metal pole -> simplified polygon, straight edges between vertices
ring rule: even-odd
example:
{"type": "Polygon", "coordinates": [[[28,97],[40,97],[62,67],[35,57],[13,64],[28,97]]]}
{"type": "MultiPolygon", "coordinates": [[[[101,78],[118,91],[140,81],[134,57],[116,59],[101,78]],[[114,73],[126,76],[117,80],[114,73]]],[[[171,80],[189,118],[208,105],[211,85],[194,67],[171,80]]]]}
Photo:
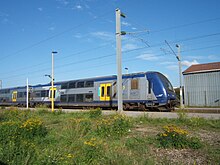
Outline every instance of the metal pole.
{"type": "Polygon", "coordinates": [[[29,90],[28,81],[28,77],[27,80],[27,87],[26,91],[27,89],[26,98],[26,107],[28,110],[29,106],[29,90]]]}
{"type": "Polygon", "coordinates": [[[51,80],[52,78],[51,83],[51,93],[52,91],[51,95],[52,93],[51,102],[51,109],[53,113],[54,111],[54,54],[58,52],[53,51],[52,54],[52,75],[51,80]]]}
{"type": "Polygon", "coordinates": [[[183,101],[183,97],[182,92],[183,94],[182,89],[182,67],[181,63],[180,50],[180,45],[176,45],[176,46],[178,49],[178,57],[179,61],[178,59],[179,69],[179,79],[180,83],[179,81],[180,85],[180,107],[181,109],[184,108],[183,101]]]}
{"type": "Polygon", "coordinates": [[[2,89],[2,80],[0,80],[0,89],[2,89]]]}
{"type": "Polygon", "coordinates": [[[121,65],[122,61],[121,63],[122,58],[121,51],[121,27],[120,18],[121,14],[120,9],[116,9],[116,47],[117,63],[117,87],[118,103],[118,111],[119,113],[123,112],[123,108],[122,93],[122,67],[121,65]]]}

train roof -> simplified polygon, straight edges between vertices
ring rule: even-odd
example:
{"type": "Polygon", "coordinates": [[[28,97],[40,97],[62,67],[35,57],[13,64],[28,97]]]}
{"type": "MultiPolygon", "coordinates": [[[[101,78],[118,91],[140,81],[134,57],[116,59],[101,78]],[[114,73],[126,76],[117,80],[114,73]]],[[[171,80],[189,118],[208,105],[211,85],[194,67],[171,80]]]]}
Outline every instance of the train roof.
{"type": "MultiPolygon", "coordinates": [[[[109,76],[100,76],[89,78],[78,79],[62,81],[54,82],[54,85],[62,85],[60,84],[65,83],[73,81],[99,81],[112,80],[117,79],[117,75],[111,75],[109,76]]],[[[144,77],[146,74],[151,73],[158,73],[160,72],[153,71],[150,71],[146,72],[140,72],[136,73],[122,74],[123,78],[131,78],[144,77]]],[[[48,84],[41,84],[33,85],[29,85],[29,87],[38,87],[51,86],[51,83],[46,83],[48,84]]],[[[15,87],[0,89],[1,90],[5,90],[10,89],[10,90],[14,89],[18,90],[16,89],[23,89],[27,87],[28,86],[21,86],[19,87],[15,87]]]]}

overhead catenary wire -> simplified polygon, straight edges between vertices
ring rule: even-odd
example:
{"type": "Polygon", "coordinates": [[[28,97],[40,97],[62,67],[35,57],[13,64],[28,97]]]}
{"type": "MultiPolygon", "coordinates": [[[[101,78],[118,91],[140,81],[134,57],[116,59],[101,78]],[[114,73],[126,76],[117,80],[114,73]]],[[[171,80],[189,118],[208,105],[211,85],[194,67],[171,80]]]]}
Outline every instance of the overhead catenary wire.
{"type": "MultiPolygon", "coordinates": [[[[114,56],[115,54],[113,53],[111,54],[102,56],[89,59],[75,62],[76,63],[71,63],[74,64],[81,64],[83,63],[92,61],[104,58],[111,57],[109,56],[114,56]]],[[[181,51],[181,53],[189,52],[192,51],[208,49],[215,47],[220,47],[220,43],[219,45],[215,45],[211,46],[198,48],[192,49],[191,50],[181,51]]],[[[20,74],[7,77],[1,79],[10,79],[16,77],[25,76],[28,74],[26,73],[22,73],[24,74],[20,74]]],[[[45,68],[43,69],[34,71],[27,73],[30,74],[37,73],[41,71],[49,70],[51,68],[45,68]]],[[[156,56],[154,57],[164,56],[164,54],[157,54],[153,56],[156,56]]],[[[62,68],[66,66],[67,65],[61,65],[58,67],[55,68],[62,68]]],[[[126,53],[136,50],[134,48],[133,50],[125,51],[123,52],[126,53]]],[[[70,62],[69,65],[71,65],[70,62]]],[[[115,63],[114,61],[113,63],[115,63]]],[[[72,69],[71,70],[72,72],[72,69]]]]}
{"type": "MultiPolygon", "coordinates": [[[[113,54],[110,54],[102,56],[92,58],[85,60],[78,61],[70,63],[57,66],[56,68],[61,68],[66,66],[70,66],[70,65],[82,63],[96,60],[104,58],[111,56],[114,56],[115,54],[116,53],[111,53],[113,54]]],[[[215,46],[210,46],[206,47],[198,48],[193,49],[184,51],[182,49],[181,53],[192,51],[200,50],[205,49],[209,49],[215,47],[219,47],[220,45],[213,45],[215,46]]],[[[130,50],[124,51],[123,52],[123,53],[127,53],[135,51],[140,50],[147,48],[149,48],[145,46],[145,47],[138,48],[130,50]]],[[[29,74],[32,73],[43,71],[49,70],[51,68],[49,67],[46,68],[30,72],[29,73],[29,74]]],[[[1,78],[3,79],[6,79],[16,77],[20,75],[27,75],[27,73],[23,73],[23,74],[16,75],[18,74],[8,77],[3,78],[5,77],[1,78]]]]}
{"type": "MultiPolygon", "coordinates": [[[[212,36],[220,35],[219,31],[218,33],[214,33],[210,34],[202,35],[188,38],[176,40],[177,41],[170,41],[170,43],[182,42],[187,41],[198,39],[204,38],[212,36]]],[[[135,51],[142,50],[150,47],[146,46],[143,46],[145,47],[141,47],[125,51],[124,51],[121,53],[126,53],[135,51]]],[[[89,49],[81,52],[75,53],[74,54],[74,55],[78,55],[84,52],[88,52],[92,50],[93,49],[89,49]]],[[[165,43],[159,43],[157,44],[151,45],[151,48],[154,47],[160,46],[164,44],[165,43]]],[[[48,67],[42,70],[42,69],[39,71],[47,70],[51,69],[48,67]]],[[[110,56],[114,56],[116,54],[112,53],[114,54],[110,54],[110,56]]],[[[37,66],[42,65],[40,64],[36,64],[38,65],[34,65],[37,66]]],[[[99,59],[101,57],[96,58],[95,56],[95,59],[99,59]]],[[[76,62],[72,63],[73,64],[75,64],[79,62],[74,63],[76,62]]],[[[108,54],[107,56],[103,56],[105,57],[109,56],[108,54]]],[[[67,65],[71,65],[72,64],[67,64],[67,65]]],[[[217,46],[219,45],[215,46],[215,47],[219,47],[217,46]]],[[[183,51],[182,51],[180,52],[185,52],[183,51]]],[[[101,58],[103,58],[102,55],[101,58]]],[[[195,48],[194,51],[196,50],[195,48]]],[[[211,46],[210,48],[212,48],[211,46]]],[[[95,47],[94,49],[96,49],[95,47]]],[[[68,56],[70,56],[69,54],[68,56]]],[[[45,61],[44,63],[46,63],[45,61]]],[[[31,67],[33,67],[32,65],[31,67]]]]}

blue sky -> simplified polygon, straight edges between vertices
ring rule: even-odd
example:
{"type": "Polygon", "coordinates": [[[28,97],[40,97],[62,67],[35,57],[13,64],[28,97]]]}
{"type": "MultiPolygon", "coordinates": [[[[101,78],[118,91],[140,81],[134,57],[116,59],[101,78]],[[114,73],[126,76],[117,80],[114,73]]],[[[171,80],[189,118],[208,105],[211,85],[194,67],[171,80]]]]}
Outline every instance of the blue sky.
{"type": "Polygon", "coordinates": [[[183,70],[193,64],[216,62],[220,62],[220,14],[219,10],[220,4],[220,0],[130,0],[128,1],[116,0],[10,0],[1,0],[0,5],[0,79],[2,81],[3,88],[26,85],[26,78],[28,78],[31,85],[51,82],[49,78],[44,76],[46,74],[51,74],[51,51],[59,51],[55,56],[55,80],[59,81],[116,74],[116,54],[115,31],[115,9],[118,8],[126,15],[126,18],[121,18],[122,31],[133,32],[122,37],[122,43],[123,73],[126,73],[125,67],[128,68],[129,73],[135,72],[158,71],[166,75],[174,86],[179,86],[178,65],[177,60],[166,43],[163,41],[167,40],[175,52],[177,52],[176,44],[181,45],[181,53],[183,70]]]}

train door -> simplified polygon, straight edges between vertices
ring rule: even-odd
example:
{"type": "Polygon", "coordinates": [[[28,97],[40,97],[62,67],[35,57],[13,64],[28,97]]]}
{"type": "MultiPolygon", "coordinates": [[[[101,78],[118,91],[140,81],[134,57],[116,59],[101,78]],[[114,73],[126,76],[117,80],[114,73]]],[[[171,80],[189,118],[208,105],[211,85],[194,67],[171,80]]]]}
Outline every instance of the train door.
{"type": "Polygon", "coordinates": [[[16,102],[17,100],[17,91],[13,91],[12,94],[12,102],[16,102]]]}
{"type": "MultiPolygon", "coordinates": [[[[58,89],[56,87],[53,88],[53,98],[55,99],[56,98],[56,90],[58,89]]],[[[50,98],[50,101],[52,99],[52,88],[50,87],[50,91],[49,91],[49,98],[50,98]]],[[[54,101],[56,101],[54,100],[54,101]]]]}
{"type": "Polygon", "coordinates": [[[110,101],[111,99],[111,86],[113,86],[109,83],[105,83],[107,84],[100,84],[100,101],[110,101]]]}

